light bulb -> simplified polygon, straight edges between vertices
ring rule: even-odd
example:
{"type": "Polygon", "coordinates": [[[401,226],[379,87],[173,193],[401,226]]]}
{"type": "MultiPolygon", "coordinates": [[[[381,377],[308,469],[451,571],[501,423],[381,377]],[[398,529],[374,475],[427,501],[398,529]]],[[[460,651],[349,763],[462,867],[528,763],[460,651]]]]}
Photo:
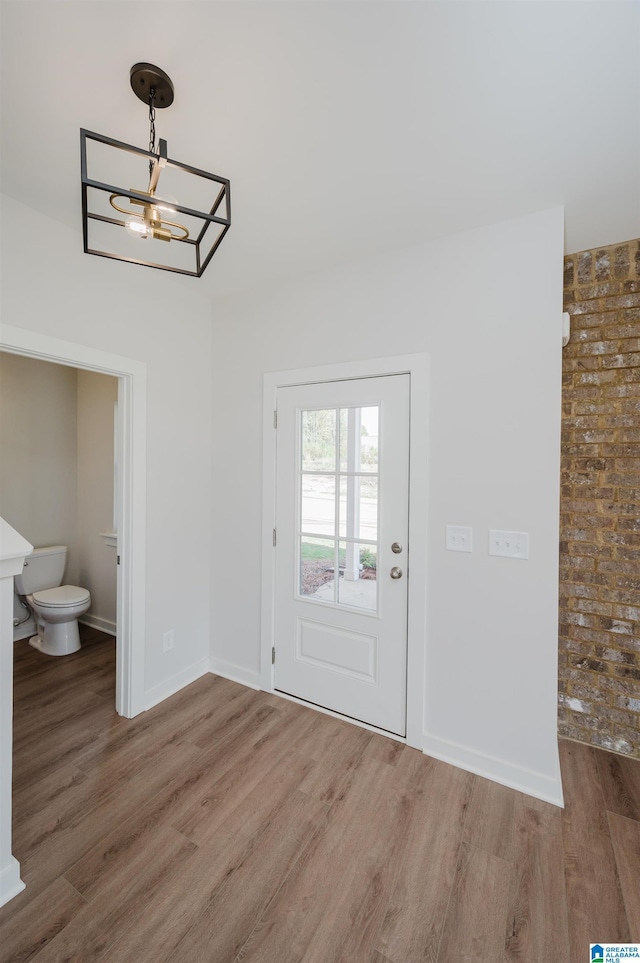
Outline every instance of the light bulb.
{"type": "Polygon", "coordinates": [[[142,220],[134,218],[129,218],[125,224],[125,228],[130,235],[139,238],[147,238],[149,235],[149,226],[142,220]]]}
{"type": "Polygon", "coordinates": [[[175,205],[177,205],[177,199],[172,196],[167,194],[160,196],[156,194],[153,198],[153,204],[158,210],[176,214],[175,205]]]}

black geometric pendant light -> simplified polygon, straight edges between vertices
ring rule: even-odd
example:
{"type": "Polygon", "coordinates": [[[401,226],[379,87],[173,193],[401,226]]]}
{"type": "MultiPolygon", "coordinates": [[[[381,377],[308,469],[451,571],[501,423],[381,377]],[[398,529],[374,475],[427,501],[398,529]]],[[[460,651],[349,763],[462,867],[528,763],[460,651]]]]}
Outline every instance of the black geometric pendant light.
{"type": "Polygon", "coordinates": [[[202,275],[230,226],[230,183],[228,179],[168,158],[166,140],[160,139],[156,148],[155,123],[156,109],[169,107],[174,101],[174,87],[167,74],[153,64],[137,63],[130,70],[130,82],[135,94],[148,106],[150,130],[148,151],[81,128],[81,167],[84,252],[198,277],[202,275]]]}

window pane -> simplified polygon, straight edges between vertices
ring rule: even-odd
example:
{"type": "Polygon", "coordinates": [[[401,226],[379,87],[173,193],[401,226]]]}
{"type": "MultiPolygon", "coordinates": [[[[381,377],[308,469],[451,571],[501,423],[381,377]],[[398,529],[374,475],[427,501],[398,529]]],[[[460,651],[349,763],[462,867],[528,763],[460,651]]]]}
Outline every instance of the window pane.
{"type": "Polygon", "coordinates": [[[340,471],[372,472],[376,473],[378,469],[378,420],[379,410],[378,406],[368,406],[360,408],[341,408],[339,415],[339,437],[340,471]]]}
{"type": "Polygon", "coordinates": [[[356,543],[340,542],[340,555],[344,560],[344,568],[339,579],[338,592],[338,601],[342,604],[372,611],[377,611],[377,550],[375,546],[363,545],[356,543]]]}
{"type": "Polygon", "coordinates": [[[340,522],[339,535],[345,537],[377,541],[378,489],[378,481],[377,477],[357,475],[340,478],[340,522]]]}
{"type": "Polygon", "coordinates": [[[331,409],[302,411],[301,425],[302,439],[302,470],[307,471],[335,471],[336,463],[336,409],[331,409]]]}
{"type": "Polygon", "coordinates": [[[360,408],[360,471],[378,472],[378,440],[379,406],[360,408]]]}
{"type": "Polygon", "coordinates": [[[303,596],[315,596],[317,592],[322,591],[324,600],[334,601],[335,542],[331,539],[322,539],[302,537],[300,543],[300,576],[299,593],[303,596]]]}
{"type": "Polygon", "coordinates": [[[334,536],[335,532],[335,476],[305,474],[301,475],[301,509],[300,532],[334,536]]]}

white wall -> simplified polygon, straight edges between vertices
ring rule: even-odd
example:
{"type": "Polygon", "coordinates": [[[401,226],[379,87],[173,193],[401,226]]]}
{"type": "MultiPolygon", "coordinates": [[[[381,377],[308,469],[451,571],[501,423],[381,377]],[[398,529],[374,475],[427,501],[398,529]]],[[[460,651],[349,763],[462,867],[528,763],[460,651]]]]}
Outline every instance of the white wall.
{"type": "Polygon", "coordinates": [[[211,605],[213,628],[211,655],[217,665],[235,666],[251,677],[259,670],[261,485],[261,375],[266,371],[427,351],[431,356],[429,510],[424,748],[428,752],[555,801],[561,800],[556,747],[558,524],[563,218],[559,208],[312,276],[282,290],[265,291],[217,305],[214,312],[214,449],[220,469],[214,471],[211,605]],[[531,550],[528,562],[487,556],[489,527],[529,531],[531,550]],[[445,523],[472,525],[475,551],[468,555],[444,551],[445,523]]]}
{"type": "Polygon", "coordinates": [[[116,547],[107,544],[100,534],[113,531],[114,465],[114,408],[118,392],[118,381],[113,377],[79,369],[77,373],[77,530],[78,584],[90,589],[92,605],[86,620],[96,627],[115,634],[116,620],[116,547]]]}
{"type": "Polygon", "coordinates": [[[197,289],[196,279],[179,280],[169,274],[83,254],[78,209],[78,231],[71,231],[5,196],[2,200],[2,322],[143,362],[147,364],[147,462],[145,690],[150,702],[207,669],[209,652],[210,529],[211,509],[211,309],[197,289]],[[162,650],[162,633],[170,628],[175,630],[175,648],[166,654],[162,650]]]}

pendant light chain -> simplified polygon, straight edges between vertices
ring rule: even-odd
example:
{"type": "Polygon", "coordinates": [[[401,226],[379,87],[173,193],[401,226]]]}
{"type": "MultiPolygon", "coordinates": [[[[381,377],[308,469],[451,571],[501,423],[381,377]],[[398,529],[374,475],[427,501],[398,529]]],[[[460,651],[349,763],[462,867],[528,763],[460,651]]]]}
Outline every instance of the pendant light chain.
{"type": "MultiPolygon", "coordinates": [[[[155,154],[156,150],[155,145],[155,96],[156,92],[154,87],[151,87],[149,93],[149,117],[150,129],[149,152],[155,154]]],[[[150,158],[149,165],[149,174],[151,178],[153,168],[153,160],[150,158]]]]}

